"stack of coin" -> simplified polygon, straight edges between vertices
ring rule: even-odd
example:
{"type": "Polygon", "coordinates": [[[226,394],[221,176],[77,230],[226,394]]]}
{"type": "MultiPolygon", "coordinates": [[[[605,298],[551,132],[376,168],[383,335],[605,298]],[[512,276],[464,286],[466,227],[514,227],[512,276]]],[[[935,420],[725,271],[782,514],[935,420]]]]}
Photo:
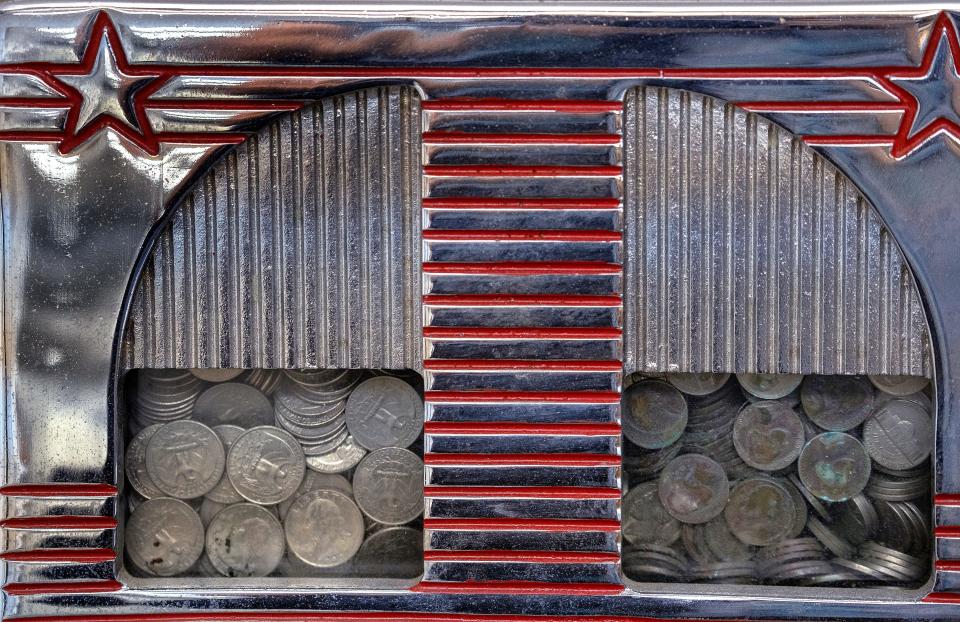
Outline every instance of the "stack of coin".
{"type": "Polygon", "coordinates": [[[418,376],[351,371],[203,370],[138,371],[130,384],[133,423],[125,457],[130,515],[125,530],[125,550],[132,571],[143,576],[363,576],[415,578],[422,569],[422,535],[418,524],[423,506],[423,461],[407,447],[421,448],[422,398],[418,376]],[[366,445],[359,445],[348,428],[351,414],[360,423],[355,427],[366,445]],[[370,430],[380,424],[389,430],[370,430]]]}
{"type": "Polygon", "coordinates": [[[663,377],[633,376],[624,391],[622,414],[624,434],[623,567],[626,574],[635,580],[781,584],[820,586],[917,586],[928,574],[930,547],[930,456],[933,446],[932,404],[925,378],[781,375],[669,374],[663,377]]]}

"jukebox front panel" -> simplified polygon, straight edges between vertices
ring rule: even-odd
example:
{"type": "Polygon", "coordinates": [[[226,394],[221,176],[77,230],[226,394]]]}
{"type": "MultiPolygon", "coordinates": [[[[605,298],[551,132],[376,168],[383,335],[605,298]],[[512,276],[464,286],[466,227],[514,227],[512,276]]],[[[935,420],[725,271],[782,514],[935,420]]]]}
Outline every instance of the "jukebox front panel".
{"type": "Polygon", "coordinates": [[[947,10],[743,5],[644,7],[556,5],[177,7],[109,8],[15,4],[4,9],[0,97],[0,190],[3,204],[5,377],[4,616],[11,620],[254,619],[503,621],[776,618],[955,619],[960,456],[953,448],[956,275],[952,232],[957,229],[957,18],[947,10]]]}

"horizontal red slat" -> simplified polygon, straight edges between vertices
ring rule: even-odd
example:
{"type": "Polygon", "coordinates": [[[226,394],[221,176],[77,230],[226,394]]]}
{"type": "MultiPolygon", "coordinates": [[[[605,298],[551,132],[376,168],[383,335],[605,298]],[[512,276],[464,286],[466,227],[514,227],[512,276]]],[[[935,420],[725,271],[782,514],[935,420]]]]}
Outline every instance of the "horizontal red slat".
{"type": "Polygon", "coordinates": [[[960,560],[951,560],[941,559],[935,561],[935,568],[940,571],[955,572],[960,572],[960,560]]]}
{"type": "Polygon", "coordinates": [[[801,139],[809,145],[818,146],[868,146],[872,145],[881,146],[886,146],[893,145],[895,141],[895,136],[891,135],[804,135],[801,139]]]}
{"type": "Polygon", "coordinates": [[[556,533],[603,532],[614,533],[620,531],[621,525],[619,521],[611,519],[546,519],[524,518],[424,518],[424,528],[437,531],[445,530],[466,531],[538,531],[556,533]]]}
{"type": "Polygon", "coordinates": [[[477,133],[442,131],[428,131],[422,133],[422,140],[424,144],[477,144],[502,145],[618,145],[622,139],[618,134],[598,133],[477,133]]]}
{"type": "Polygon", "coordinates": [[[960,526],[951,525],[949,526],[939,526],[935,527],[934,532],[935,537],[942,538],[960,538],[960,526]]]}
{"type": "Polygon", "coordinates": [[[795,102],[773,101],[747,101],[735,103],[739,107],[752,112],[793,112],[800,113],[815,112],[819,113],[830,112],[867,112],[871,113],[888,112],[904,112],[905,105],[895,102],[863,101],[801,101],[795,102]]]}
{"type": "Polygon", "coordinates": [[[621,465],[621,459],[618,455],[587,453],[579,453],[562,454],[558,453],[536,454],[512,454],[444,453],[426,453],[424,457],[424,463],[428,466],[474,466],[478,467],[491,466],[532,466],[555,467],[615,467],[621,465]]]}
{"type": "Polygon", "coordinates": [[[118,491],[115,486],[107,484],[61,483],[36,483],[32,484],[10,484],[0,488],[0,495],[5,496],[32,497],[109,497],[118,495],[118,491]]]}
{"type": "Polygon", "coordinates": [[[0,554],[0,558],[8,562],[71,563],[96,563],[112,561],[116,559],[116,554],[112,549],[100,548],[78,549],[39,549],[16,551],[8,551],[0,554]]]}
{"type": "Polygon", "coordinates": [[[436,403],[547,403],[592,404],[614,404],[620,402],[620,393],[612,391],[510,391],[477,390],[473,391],[425,391],[425,401],[436,403]]]}
{"type": "Polygon", "coordinates": [[[930,603],[951,604],[960,604],[960,593],[950,592],[932,592],[923,598],[922,602],[930,603]]]}
{"type": "Polygon", "coordinates": [[[75,594],[114,592],[122,589],[123,585],[117,581],[109,580],[101,580],[97,581],[75,581],[53,582],[21,583],[9,583],[3,587],[3,591],[9,595],[16,596],[57,594],[75,594]]]}
{"type": "Polygon", "coordinates": [[[457,422],[427,421],[424,425],[425,434],[459,436],[481,435],[568,436],[606,436],[615,437],[621,435],[621,428],[619,424],[613,423],[527,423],[505,422],[457,422]]]}
{"type": "Polygon", "coordinates": [[[102,516],[59,516],[50,516],[14,517],[0,521],[0,528],[6,529],[43,530],[100,530],[116,528],[117,522],[115,518],[102,516]]]}
{"type": "Polygon", "coordinates": [[[0,107],[53,109],[60,108],[66,109],[72,107],[72,102],[67,99],[52,97],[0,97],[0,107]]]}
{"type": "Polygon", "coordinates": [[[475,230],[450,230],[428,229],[422,232],[423,239],[429,241],[437,241],[468,242],[476,241],[509,242],[521,241],[614,243],[622,241],[622,235],[619,231],[603,230],[580,230],[570,229],[548,230],[505,230],[501,229],[475,230]]]}
{"type": "Polygon", "coordinates": [[[556,372],[595,372],[614,373],[622,371],[622,362],[618,360],[537,360],[503,359],[425,359],[423,365],[425,370],[435,372],[504,372],[527,371],[556,372]]]}
{"type": "Polygon", "coordinates": [[[465,339],[488,340],[611,340],[619,339],[622,334],[621,329],[614,327],[485,327],[429,326],[422,329],[423,337],[430,339],[443,339],[458,340],[465,339]]]}
{"type": "Polygon", "coordinates": [[[524,262],[520,261],[506,262],[423,262],[422,271],[426,274],[498,275],[509,276],[528,276],[551,275],[574,276],[609,275],[620,275],[623,267],[618,263],[593,261],[524,262]]]}
{"type": "Polygon", "coordinates": [[[558,551],[511,550],[429,550],[424,552],[424,560],[428,562],[486,562],[519,563],[569,564],[615,563],[619,561],[619,555],[614,552],[558,551]]]}
{"type": "Polygon", "coordinates": [[[425,498],[484,498],[517,499],[576,500],[596,500],[619,499],[622,494],[620,488],[598,487],[554,486],[425,486],[424,491],[425,498]]]}
{"type": "Polygon", "coordinates": [[[952,507],[960,507],[960,494],[946,493],[939,493],[934,496],[934,504],[939,506],[952,507]]]}
{"type": "Polygon", "coordinates": [[[422,198],[422,208],[427,209],[464,210],[495,210],[514,211],[537,210],[569,210],[573,211],[586,210],[617,210],[622,206],[618,198],[498,198],[476,197],[452,197],[448,198],[434,197],[422,198]]]}
{"type": "Polygon", "coordinates": [[[422,167],[423,175],[443,177],[518,177],[522,178],[535,177],[616,177],[622,173],[622,167],[611,165],[536,165],[532,166],[491,164],[485,165],[443,165],[427,164],[422,167]]]}
{"type": "MultiPolygon", "coordinates": [[[[422,582],[410,589],[415,592],[458,594],[487,594],[591,596],[612,595],[620,594],[625,589],[622,585],[594,583],[557,583],[522,581],[470,581],[462,583],[444,582],[422,582]]],[[[551,622],[555,622],[556,618],[547,618],[551,622]]],[[[611,620],[607,617],[600,620],[611,620]]]]}
{"type": "Polygon", "coordinates": [[[426,111],[484,111],[543,112],[592,113],[621,112],[623,108],[623,103],[619,101],[593,100],[576,100],[554,99],[528,100],[497,98],[450,98],[448,99],[429,99],[421,102],[421,108],[426,111]]]}
{"type": "Polygon", "coordinates": [[[609,307],[620,307],[623,303],[619,295],[580,295],[576,294],[566,295],[536,294],[427,294],[422,297],[423,303],[429,306],[476,307],[609,307]]]}

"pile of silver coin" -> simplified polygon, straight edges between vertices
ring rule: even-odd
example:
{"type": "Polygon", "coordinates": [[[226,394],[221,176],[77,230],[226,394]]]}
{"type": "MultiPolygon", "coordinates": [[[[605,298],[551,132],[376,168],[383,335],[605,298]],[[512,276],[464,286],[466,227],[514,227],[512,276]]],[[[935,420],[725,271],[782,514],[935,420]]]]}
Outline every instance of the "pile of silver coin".
{"type": "Polygon", "coordinates": [[[623,396],[622,420],[624,437],[623,570],[633,580],[852,587],[916,587],[930,574],[931,454],[934,442],[933,410],[927,378],[899,376],[838,376],[683,374],[629,377],[623,396]]]}
{"type": "Polygon", "coordinates": [[[139,370],[131,374],[126,388],[129,407],[125,469],[130,488],[124,539],[128,567],[135,575],[155,577],[192,576],[208,577],[321,576],[416,578],[422,571],[423,462],[422,455],[423,402],[421,377],[410,372],[331,370],[322,371],[205,369],[201,370],[139,370]]]}

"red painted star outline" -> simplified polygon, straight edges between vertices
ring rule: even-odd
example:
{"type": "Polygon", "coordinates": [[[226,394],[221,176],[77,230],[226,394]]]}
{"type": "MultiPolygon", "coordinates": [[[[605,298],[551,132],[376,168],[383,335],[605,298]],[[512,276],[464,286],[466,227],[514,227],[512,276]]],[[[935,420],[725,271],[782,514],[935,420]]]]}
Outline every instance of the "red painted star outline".
{"type": "Polygon", "coordinates": [[[942,132],[948,134],[960,144],[960,126],[954,120],[941,117],[935,119],[911,135],[911,130],[918,113],[920,103],[913,94],[894,82],[891,78],[922,78],[929,73],[943,36],[947,38],[948,46],[956,67],[960,67],[960,41],[955,24],[946,13],[940,13],[926,42],[922,59],[919,67],[907,69],[890,69],[878,73],[877,80],[886,90],[899,99],[904,108],[904,113],[891,147],[891,156],[898,159],[907,156],[931,139],[942,132]]]}

